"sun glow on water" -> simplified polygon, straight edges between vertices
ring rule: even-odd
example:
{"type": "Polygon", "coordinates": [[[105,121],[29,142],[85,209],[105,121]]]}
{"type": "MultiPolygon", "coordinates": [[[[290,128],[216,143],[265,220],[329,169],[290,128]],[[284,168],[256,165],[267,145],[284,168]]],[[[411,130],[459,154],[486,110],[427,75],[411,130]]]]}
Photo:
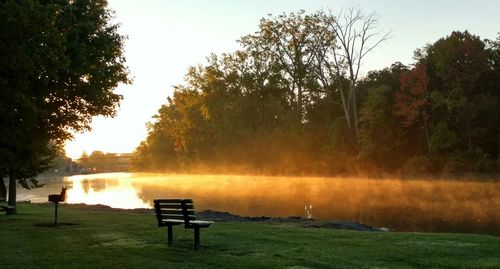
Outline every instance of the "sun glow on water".
{"type": "Polygon", "coordinates": [[[138,188],[134,187],[132,180],[127,174],[123,174],[120,180],[111,180],[118,174],[110,174],[85,176],[84,175],[68,177],[67,180],[72,183],[72,188],[68,189],[67,196],[67,203],[83,203],[91,205],[100,204],[107,205],[116,208],[123,208],[127,209],[138,208],[150,208],[151,206],[142,200],[139,196],[138,188]]]}

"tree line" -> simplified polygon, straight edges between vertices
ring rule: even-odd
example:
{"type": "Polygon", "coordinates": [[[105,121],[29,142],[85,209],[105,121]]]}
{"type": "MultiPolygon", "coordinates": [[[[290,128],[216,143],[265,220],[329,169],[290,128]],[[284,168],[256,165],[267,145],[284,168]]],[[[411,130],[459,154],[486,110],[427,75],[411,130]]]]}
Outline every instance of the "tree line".
{"type": "Polygon", "coordinates": [[[77,161],[81,173],[91,173],[114,172],[119,172],[128,171],[130,164],[130,154],[105,153],[101,151],[93,151],[90,155],[85,152],[84,151],[77,161]]]}
{"type": "Polygon", "coordinates": [[[500,36],[495,40],[484,40],[474,34],[457,31],[414,51],[414,64],[407,65],[397,62],[386,69],[371,71],[361,78],[360,69],[364,58],[374,49],[390,39],[390,33],[383,32],[378,25],[378,17],[374,14],[364,14],[360,9],[350,9],[337,14],[322,11],[309,14],[303,11],[263,18],[256,33],[246,35],[239,40],[240,49],[231,53],[209,55],[206,64],[189,68],[183,83],[174,87],[174,91],[148,125],[148,136],[136,149],[133,163],[136,170],[175,171],[241,172],[275,174],[329,174],[392,173],[496,172],[500,167],[500,36]]]}

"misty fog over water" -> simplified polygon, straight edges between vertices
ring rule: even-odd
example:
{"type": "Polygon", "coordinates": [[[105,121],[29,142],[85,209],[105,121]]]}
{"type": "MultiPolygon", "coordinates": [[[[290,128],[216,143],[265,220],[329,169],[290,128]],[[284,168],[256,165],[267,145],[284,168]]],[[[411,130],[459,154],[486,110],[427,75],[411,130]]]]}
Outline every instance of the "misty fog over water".
{"type": "Polygon", "coordinates": [[[35,203],[47,202],[47,194],[58,193],[63,185],[68,186],[67,203],[103,204],[119,208],[151,208],[154,198],[194,198],[197,211],[208,210],[225,211],[244,216],[271,216],[276,217],[297,216],[306,217],[305,207],[312,208],[311,213],[313,218],[319,220],[343,220],[354,221],[398,231],[458,232],[471,233],[483,233],[500,235],[500,182],[489,181],[369,179],[322,177],[276,177],[225,175],[173,175],[130,173],[109,173],[55,178],[40,180],[46,185],[42,188],[31,190],[20,189],[18,200],[29,200],[35,203]]]}

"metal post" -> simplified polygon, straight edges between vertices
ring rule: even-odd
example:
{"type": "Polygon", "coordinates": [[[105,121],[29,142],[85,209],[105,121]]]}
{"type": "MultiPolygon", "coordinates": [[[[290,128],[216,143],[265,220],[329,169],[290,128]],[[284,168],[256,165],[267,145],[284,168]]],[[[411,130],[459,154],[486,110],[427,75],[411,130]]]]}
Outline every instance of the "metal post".
{"type": "Polygon", "coordinates": [[[55,206],[55,213],[54,226],[57,226],[58,210],[58,204],[56,201],[55,206]]]}
{"type": "Polygon", "coordinates": [[[168,247],[171,247],[173,244],[173,238],[172,225],[168,225],[168,247]]]}

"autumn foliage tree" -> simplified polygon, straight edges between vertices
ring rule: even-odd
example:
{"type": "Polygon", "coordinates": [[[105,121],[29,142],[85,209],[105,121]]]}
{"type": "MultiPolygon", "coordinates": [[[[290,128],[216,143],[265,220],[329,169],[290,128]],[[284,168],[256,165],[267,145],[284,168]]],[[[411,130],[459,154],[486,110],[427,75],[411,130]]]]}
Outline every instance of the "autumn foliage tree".
{"type": "Polygon", "coordinates": [[[429,92],[428,87],[429,79],[427,73],[427,68],[425,64],[419,64],[411,70],[407,71],[401,73],[399,78],[400,90],[396,92],[395,99],[394,114],[399,117],[403,126],[407,128],[425,129],[428,148],[430,152],[430,147],[428,130],[429,110],[429,92]]]}

